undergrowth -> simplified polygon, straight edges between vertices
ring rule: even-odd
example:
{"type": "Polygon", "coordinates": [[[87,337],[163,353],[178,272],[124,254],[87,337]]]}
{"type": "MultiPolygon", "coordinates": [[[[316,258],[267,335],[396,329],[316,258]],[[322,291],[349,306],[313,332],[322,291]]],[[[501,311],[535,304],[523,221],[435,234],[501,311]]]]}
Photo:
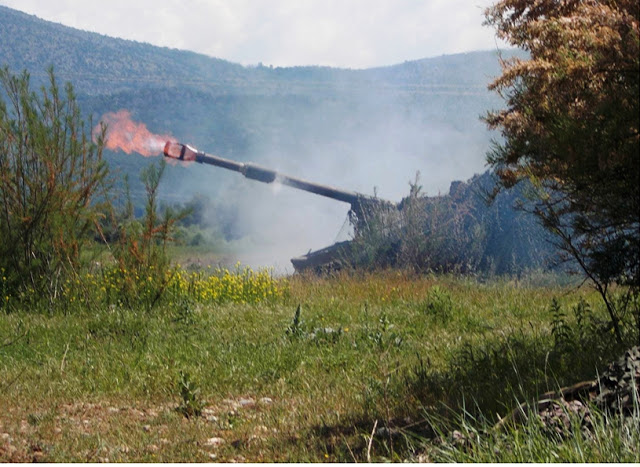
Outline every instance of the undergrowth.
{"type": "Polygon", "coordinates": [[[640,408],[636,403],[634,413],[624,418],[616,414],[607,413],[593,406],[589,407],[588,422],[589,428],[585,430],[584,415],[566,412],[569,425],[560,432],[548,430],[537,413],[530,413],[519,426],[509,425],[499,429],[493,425],[484,417],[475,417],[465,412],[454,415],[453,430],[450,422],[443,423],[442,419],[426,415],[435,436],[428,440],[420,440],[422,460],[453,463],[463,462],[486,463],[585,463],[597,462],[636,463],[640,461],[640,408]]]}
{"type": "MultiPolygon", "coordinates": [[[[275,278],[269,269],[253,270],[238,263],[234,269],[218,267],[195,272],[190,272],[178,266],[165,269],[160,279],[151,265],[148,273],[143,273],[116,265],[104,267],[95,272],[87,271],[65,281],[62,287],[60,296],[52,303],[48,303],[41,309],[48,313],[60,311],[66,314],[107,306],[113,306],[149,310],[157,306],[173,306],[186,301],[207,305],[229,303],[273,303],[284,300],[288,292],[287,280],[283,278],[275,278]],[[130,283],[136,283],[133,292],[130,283]]],[[[21,309],[21,301],[7,294],[3,297],[1,309],[7,312],[21,309]]],[[[30,305],[29,309],[36,313],[40,308],[36,305],[30,305]]],[[[0,291],[3,284],[0,280],[0,291]]]]}
{"type": "MultiPolygon", "coordinates": [[[[420,276],[402,272],[277,279],[264,272],[238,268],[232,271],[176,272],[151,313],[145,305],[133,306],[102,290],[104,277],[94,272],[79,286],[68,289],[78,298],[67,312],[25,309],[17,302],[0,319],[0,431],[11,437],[15,452],[0,443],[0,460],[29,460],[28,446],[44,446],[42,461],[88,461],[97,459],[85,453],[104,452],[104,457],[121,461],[203,461],[220,460],[287,461],[400,461],[424,454],[438,460],[465,459],[465,454],[432,447],[437,435],[433,419],[443,434],[461,430],[458,416],[463,413],[470,429],[485,430],[523,400],[532,400],[544,392],[592,378],[622,351],[606,326],[606,313],[592,291],[562,286],[526,286],[503,280],[482,282],[450,276],[420,276]],[[67,412],[78,403],[99,405],[82,415],[74,415],[80,426],[68,421],[67,412]],[[81,422],[105,423],[91,432],[81,422]],[[161,443],[170,435],[176,440],[175,449],[161,443]],[[122,407],[134,407],[131,418],[124,417],[122,407]],[[129,451],[116,448],[125,443],[129,451]]],[[[585,454],[585,459],[630,459],[622,444],[618,453],[585,454]]],[[[511,435],[523,439],[534,434],[521,429],[511,435]]],[[[607,436],[622,436],[611,423],[607,436]]],[[[474,459],[489,459],[489,453],[476,453],[474,459]]],[[[484,439],[477,449],[489,449],[484,439]]]]}

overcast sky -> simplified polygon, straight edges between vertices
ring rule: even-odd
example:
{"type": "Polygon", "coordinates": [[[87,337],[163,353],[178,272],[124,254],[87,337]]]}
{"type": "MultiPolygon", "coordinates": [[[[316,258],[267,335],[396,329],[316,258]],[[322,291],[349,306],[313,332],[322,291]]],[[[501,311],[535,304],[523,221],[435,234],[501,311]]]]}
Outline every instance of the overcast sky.
{"type": "Polygon", "coordinates": [[[495,0],[107,0],[0,0],[0,4],[52,21],[76,28],[157,45],[189,50],[247,65],[261,63],[275,66],[320,65],[356,68],[389,65],[409,60],[474,50],[494,49],[499,45],[491,28],[483,25],[483,10],[495,0]]]}

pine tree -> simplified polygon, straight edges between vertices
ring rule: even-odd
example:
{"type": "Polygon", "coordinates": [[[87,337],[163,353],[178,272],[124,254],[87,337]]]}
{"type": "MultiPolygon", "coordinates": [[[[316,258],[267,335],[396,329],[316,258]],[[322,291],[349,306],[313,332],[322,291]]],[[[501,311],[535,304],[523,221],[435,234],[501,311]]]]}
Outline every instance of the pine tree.
{"type": "Polygon", "coordinates": [[[108,172],[102,157],[102,137],[95,143],[91,141],[90,131],[81,119],[80,112],[71,84],[67,84],[62,94],[55,78],[53,68],[49,69],[49,83],[38,94],[30,89],[30,80],[27,71],[17,76],[5,67],[0,72],[0,265],[4,271],[6,292],[14,296],[47,298],[53,300],[60,295],[64,281],[77,272],[80,265],[81,252],[91,230],[102,213],[108,172]]]}

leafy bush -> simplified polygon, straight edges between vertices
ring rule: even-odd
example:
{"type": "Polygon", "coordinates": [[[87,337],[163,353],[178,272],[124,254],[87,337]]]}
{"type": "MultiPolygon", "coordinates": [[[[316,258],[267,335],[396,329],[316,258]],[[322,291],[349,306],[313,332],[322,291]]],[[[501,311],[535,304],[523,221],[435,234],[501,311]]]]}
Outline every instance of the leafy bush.
{"type": "Polygon", "coordinates": [[[453,310],[454,310],[452,298],[448,291],[436,285],[429,290],[427,300],[425,306],[425,313],[429,316],[433,317],[443,322],[448,321],[452,316],[453,310]]]}
{"type": "Polygon", "coordinates": [[[176,410],[188,418],[201,416],[205,403],[201,398],[200,393],[200,388],[194,383],[189,374],[181,371],[178,383],[178,389],[180,394],[181,402],[176,410]]]}
{"type": "MultiPolygon", "coordinates": [[[[605,303],[618,343],[624,342],[621,320],[628,309],[617,305],[611,295],[616,285],[627,285],[636,297],[640,289],[640,153],[640,73],[640,43],[638,39],[639,9],[636,1],[598,2],[544,2],[531,7],[520,0],[500,0],[485,11],[487,23],[496,28],[497,36],[514,46],[528,52],[528,58],[502,61],[503,73],[488,86],[506,100],[506,108],[489,112],[485,118],[489,128],[501,131],[501,139],[486,158],[499,177],[501,188],[507,189],[525,181],[531,185],[532,211],[551,235],[558,248],[578,265],[605,303]]],[[[640,341],[640,320],[636,329],[636,339],[640,341]]]]}
{"type": "Polygon", "coordinates": [[[467,272],[475,270],[481,259],[483,237],[482,227],[467,206],[459,206],[453,198],[445,196],[427,197],[422,194],[417,178],[411,185],[410,192],[397,209],[382,204],[372,209],[364,225],[357,229],[352,251],[355,266],[369,268],[400,267],[422,272],[428,271],[447,272],[467,272]]]}
{"type": "Polygon", "coordinates": [[[290,338],[296,338],[304,336],[306,334],[301,316],[301,305],[298,305],[295,312],[291,325],[286,329],[285,334],[290,338]]]}

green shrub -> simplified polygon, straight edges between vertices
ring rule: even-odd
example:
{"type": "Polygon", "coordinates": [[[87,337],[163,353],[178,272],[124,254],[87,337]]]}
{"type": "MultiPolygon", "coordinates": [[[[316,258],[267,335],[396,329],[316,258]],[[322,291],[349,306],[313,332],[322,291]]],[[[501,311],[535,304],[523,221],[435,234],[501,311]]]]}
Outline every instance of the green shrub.
{"type": "Polygon", "coordinates": [[[89,233],[104,212],[104,203],[96,202],[106,190],[107,168],[102,159],[103,135],[98,135],[97,144],[92,142],[86,125],[81,119],[80,112],[71,84],[67,83],[62,94],[54,76],[53,69],[49,69],[49,85],[38,94],[30,89],[29,75],[25,72],[17,77],[5,68],[0,70],[0,183],[0,268],[4,271],[2,285],[4,297],[34,301],[44,298],[53,301],[59,296],[66,279],[75,275],[79,270],[82,251],[90,237],[89,233]]]}
{"type": "Polygon", "coordinates": [[[200,389],[190,378],[189,374],[181,371],[178,383],[178,388],[180,395],[181,402],[176,410],[188,418],[197,417],[201,416],[205,403],[201,398],[200,393],[200,389]]]}

